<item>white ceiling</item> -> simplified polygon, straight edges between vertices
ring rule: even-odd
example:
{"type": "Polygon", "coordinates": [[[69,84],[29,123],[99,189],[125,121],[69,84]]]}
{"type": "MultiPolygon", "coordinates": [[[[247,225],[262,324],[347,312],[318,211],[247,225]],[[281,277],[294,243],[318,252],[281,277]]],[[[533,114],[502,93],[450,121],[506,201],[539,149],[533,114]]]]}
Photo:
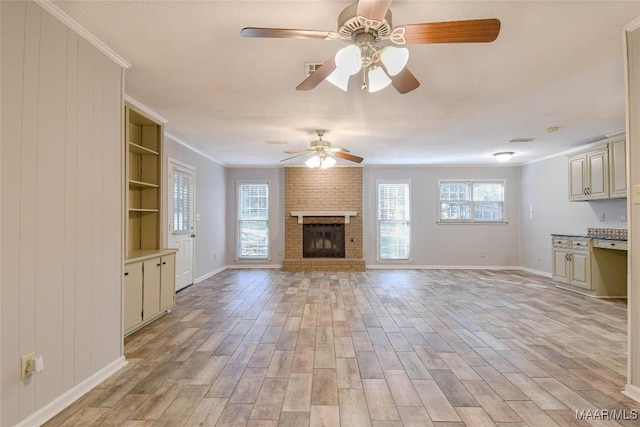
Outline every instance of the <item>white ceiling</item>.
{"type": "MultiPolygon", "coordinates": [[[[351,2],[339,1],[53,1],[57,6],[133,65],[126,72],[126,93],[167,119],[166,132],[224,165],[279,165],[285,150],[305,149],[315,137],[315,128],[328,129],[324,139],[365,158],[363,165],[454,164],[496,164],[492,154],[499,151],[515,151],[509,164],[519,164],[541,158],[601,139],[604,135],[624,128],[624,81],[622,28],[640,15],[640,1],[392,1],[393,25],[497,17],[502,23],[500,34],[494,43],[411,45],[408,67],[422,86],[403,96],[390,87],[372,95],[353,86],[347,94],[325,81],[309,93],[294,90],[305,77],[304,62],[323,62],[345,44],[341,41],[241,38],[240,31],[244,26],[336,30],[338,14],[351,2]],[[507,143],[518,136],[535,138],[531,143],[507,143]],[[549,126],[560,126],[556,133],[546,133],[549,126]],[[266,143],[287,141],[286,145],[266,143]]],[[[302,164],[304,157],[283,164],[302,164]]]]}

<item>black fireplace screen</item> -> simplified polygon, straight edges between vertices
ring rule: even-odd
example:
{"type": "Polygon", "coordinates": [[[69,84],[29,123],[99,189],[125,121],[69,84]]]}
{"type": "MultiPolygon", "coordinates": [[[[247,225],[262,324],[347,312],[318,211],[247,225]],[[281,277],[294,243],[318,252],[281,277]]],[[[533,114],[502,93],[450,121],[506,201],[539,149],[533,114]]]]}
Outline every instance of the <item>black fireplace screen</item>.
{"type": "Polygon", "coordinates": [[[344,224],[303,224],[303,258],[310,258],[325,257],[332,258],[345,258],[345,249],[344,224]]]}

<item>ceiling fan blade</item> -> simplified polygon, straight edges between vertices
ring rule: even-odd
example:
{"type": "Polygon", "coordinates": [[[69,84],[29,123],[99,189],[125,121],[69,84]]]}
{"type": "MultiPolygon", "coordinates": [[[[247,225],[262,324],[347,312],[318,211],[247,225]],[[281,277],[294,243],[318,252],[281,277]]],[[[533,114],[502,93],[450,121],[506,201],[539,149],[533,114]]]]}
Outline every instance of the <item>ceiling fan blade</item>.
{"type": "Polygon", "coordinates": [[[308,77],[299,84],[296,88],[296,90],[305,91],[313,89],[319,84],[327,77],[336,69],[335,56],[333,56],[328,59],[308,77]]]}
{"type": "Polygon", "coordinates": [[[357,8],[357,15],[365,17],[372,20],[382,21],[385,17],[389,8],[391,0],[359,0],[357,8]]]}
{"type": "Polygon", "coordinates": [[[333,156],[336,157],[351,161],[353,162],[360,163],[364,160],[363,159],[362,157],[357,156],[343,152],[338,151],[333,153],[333,156]]]}
{"type": "Polygon", "coordinates": [[[241,29],[241,35],[245,37],[281,38],[313,39],[328,39],[330,31],[293,29],[267,28],[248,27],[241,29]]]}
{"type": "Polygon", "coordinates": [[[349,150],[345,148],[338,147],[334,147],[329,150],[331,153],[332,154],[336,152],[343,152],[350,153],[350,150],[349,150]]]}
{"type": "Polygon", "coordinates": [[[392,83],[394,87],[400,94],[404,94],[409,92],[419,87],[420,83],[410,71],[405,67],[404,69],[394,76],[390,76],[392,83]]]}
{"type": "Polygon", "coordinates": [[[311,152],[309,149],[304,149],[306,150],[290,150],[284,151],[284,153],[289,154],[299,154],[311,152]]]}
{"type": "Polygon", "coordinates": [[[303,156],[310,153],[310,152],[305,151],[305,152],[298,154],[295,155],[281,160],[279,161],[282,162],[299,157],[303,156]]]}
{"type": "Polygon", "coordinates": [[[499,34],[501,23],[497,18],[486,19],[458,21],[414,24],[404,25],[406,44],[434,43],[464,43],[491,42],[495,40],[499,34]]]}

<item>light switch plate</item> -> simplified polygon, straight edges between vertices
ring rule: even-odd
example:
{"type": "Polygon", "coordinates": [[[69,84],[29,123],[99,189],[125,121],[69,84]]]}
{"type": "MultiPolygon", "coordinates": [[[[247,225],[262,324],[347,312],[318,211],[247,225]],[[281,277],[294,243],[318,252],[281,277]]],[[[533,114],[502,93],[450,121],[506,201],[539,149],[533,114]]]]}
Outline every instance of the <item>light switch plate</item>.
{"type": "Polygon", "coordinates": [[[25,379],[28,378],[34,374],[35,362],[35,353],[30,353],[21,357],[21,379],[25,379]]]}

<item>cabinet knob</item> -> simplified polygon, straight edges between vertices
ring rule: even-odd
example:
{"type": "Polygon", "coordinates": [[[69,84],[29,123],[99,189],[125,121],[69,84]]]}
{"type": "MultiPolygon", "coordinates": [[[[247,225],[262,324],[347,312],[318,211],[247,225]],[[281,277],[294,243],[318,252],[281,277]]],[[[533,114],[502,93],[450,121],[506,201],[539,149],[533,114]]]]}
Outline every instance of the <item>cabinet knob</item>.
{"type": "Polygon", "coordinates": [[[124,275],[127,276],[129,275],[129,272],[125,272],[124,275]]]}
{"type": "Polygon", "coordinates": [[[161,265],[161,263],[159,263],[155,266],[160,267],[161,265]]]}
{"type": "Polygon", "coordinates": [[[191,238],[195,238],[196,236],[196,235],[192,233],[190,236],[191,238]]]}
{"type": "Polygon", "coordinates": [[[162,262],[162,265],[166,265],[166,262],[162,262]]]}

